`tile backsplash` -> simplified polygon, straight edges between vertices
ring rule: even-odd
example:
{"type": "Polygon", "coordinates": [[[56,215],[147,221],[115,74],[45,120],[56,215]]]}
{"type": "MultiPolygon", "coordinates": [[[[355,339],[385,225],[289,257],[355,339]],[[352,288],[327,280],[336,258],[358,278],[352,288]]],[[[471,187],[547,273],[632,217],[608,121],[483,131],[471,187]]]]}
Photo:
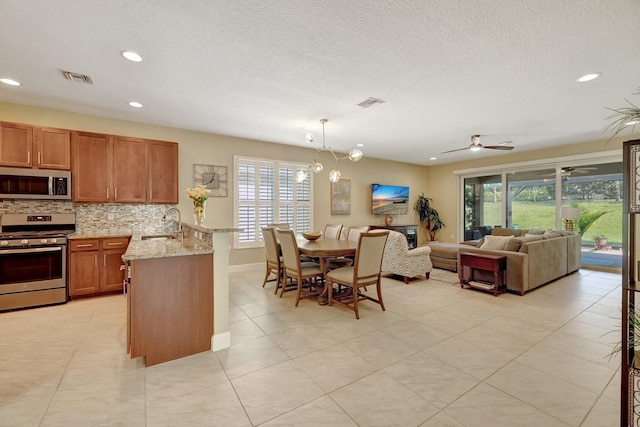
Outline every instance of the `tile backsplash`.
{"type": "Polygon", "coordinates": [[[6,213],[36,213],[40,214],[55,213],[76,213],[76,229],[80,232],[84,233],[105,232],[130,232],[135,235],[144,234],[159,234],[171,232],[176,230],[176,226],[173,221],[167,220],[163,221],[164,211],[174,205],[142,205],[104,204],[80,204],[67,201],[32,200],[1,200],[0,205],[0,215],[6,213]]]}

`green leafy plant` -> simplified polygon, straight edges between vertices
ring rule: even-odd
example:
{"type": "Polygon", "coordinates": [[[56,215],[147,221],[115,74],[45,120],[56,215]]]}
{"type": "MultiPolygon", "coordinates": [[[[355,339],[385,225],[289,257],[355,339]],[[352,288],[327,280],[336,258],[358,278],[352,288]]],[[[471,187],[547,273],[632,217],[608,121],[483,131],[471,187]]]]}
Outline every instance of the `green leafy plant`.
{"type": "Polygon", "coordinates": [[[418,212],[421,222],[424,223],[426,231],[429,233],[430,240],[434,242],[437,231],[445,227],[445,225],[440,218],[437,210],[430,206],[431,198],[425,197],[423,192],[418,198],[413,209],[418,212]]]}
{"type": "Polygon", "coordinates": [[[590,209],[581,212],[580,217],[575,222],[576,227],[577,225],[579,235],[583,236],[586,231],[601,217],[613,211],[610,210],[607,211],[603,210],[598,210],[590,209]]]}
{"type": "MultiPolygon", "coordinates": [[[[630,128],[634,133],[636,125],[640,123],[640,108],[629,101],[629,100],[624,99],[630,106],[618,109],[606,108],[615,113],[606,118],[608,120],[613,120],[610,124],[605,127],[604,130],[613,130],[614,132],[609,141],[626,128],[630,128]]],[[[638,92],[633,95],[640,95],[640,87],[638,92]]]]}
{"type": "MultiPolygon", "coordinates": [[[[629,329],[634,331],[628,335],[627,346],[627,350],[634,350],[640,348],[640,317],[635,312],[634,306],[629,306],[628,321],[629,329]]],[[[623,350],[621,339],[615,344],[613,350],[606,356],[610,359],[623,350]]],[[[619,335],[620,329],[605,332],[605,334],[615,333],[619,335]]],[[[631,361],[631,366],[635,365],[635,352],[631,361]]]]}

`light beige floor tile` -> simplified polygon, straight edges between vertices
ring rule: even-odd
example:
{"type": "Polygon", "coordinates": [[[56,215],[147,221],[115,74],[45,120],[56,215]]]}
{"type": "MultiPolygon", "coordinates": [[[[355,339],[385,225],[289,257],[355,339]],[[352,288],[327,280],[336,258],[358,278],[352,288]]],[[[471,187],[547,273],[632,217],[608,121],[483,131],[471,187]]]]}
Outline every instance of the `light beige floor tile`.
{"type": "Polygon", "coordinates": [[[620,400],[612,400],[602,396],[596,403],[589,413],[584,421],[580,426],[583,427],[597,427],[619,425],[620,415],[620,400]]]}
{"type": "Polygon", "coordinates": [[[500,426],[519,427],[567,427],[567,424],[529,405],[521,400],[511,396],[486,384],[481,384],[447,407],[444,412],[464,426],[483,427],[496,427],[500,426]]]}
{"type": "Polygon", "coordinates": [[[253,424],[256,425],[276,417],[316,399],[324,394],[321,388],[301,369],[291,360],[283,363],[231,380],[233,386],[245,410],[253,424]]]}
{"type": "Polygon", "coordinates": [[[42,419],[55,392],[55,388],[52,388],[49,393],[20,398],[16,395],[14,400],[10,403],[0,404],[0,425],[5,426],[39,426],[42,419]]]}
{"type": "Polygon", "coordinates": [[[228,377],[233,378],[253,372],[282,362],[289,359],[287,355],[268,337],[264,337],[248,341],[217,352],[216,353],[228,377]]]}
{"type": "Polygon", "coordinates": [[[548,348],[555,349],[595,363],[615,369],[620,363],[619,355],[612,358],[608,357],[614,348],[610,345],[607,345],[562,332],[555,332],[541,342],[542,345],[548,348]]]}
{"type": "Polygon", "coordinates": [[[559,329],[558,331],[593,341],[613,348],[616,342],[620,341],[621,337],[620,328],[620,323],[618,323],[616,330],[607,329],[607,328],[587,323],[577,320],[572,320],[559,329]]]}
{"type": "Polygon", "coordinates": [[[258,338],[263,337],[266,335],[262,329],[258,326],[250,319],[247,318],[246,320],[242,320],[234,322],[229,324],[229,330],[231,334],[232,345],[239,344],[243,342],[252,340],[258,338]]]}
{"type": "Polygon", "coordinates": [[[579,425],[597,399],[598,395],[568,382],[517,362],[513,362],[487,379],[487,383],[502,391],[571,425],[579,425]],[[572,396],[568,400],[566,396],[572,396]]]}
{"type": "Polygon", "coordinates": [[[476,326],[476,323],[470,320],[465,319],[463,315],[443,312],[440,310],[430,312],[422,316],[417,317],[415,320],[451,336],[455,335],[472,328],[476,326]]]}
{"type": "Polygon", "coordinates": [[[421,427],[466,427],[454,419],[443,411],[441,411],[433,417],[424,423],[419,426],[421,427]]]}
{"type": "Polygon", "coordinates": [[[454,337],[423,350],[436,358],[453,366],[465,373],[479,379],[484,379],[500,369],[505,365],[510,362],[511,358],[499,352],[481,348],[473,344],[454,337]]]}
{"type": "Polygon", "coordinates": [[[455,337],[459,339],[475,345],[480,348],[499,353],[512,359],[518,356],[530,348],[533,345],[525,339],[507,332],[498,332],[483,325],[479,325],[461,333],[455,337]]]}
{"type": "Polygon", "coordinates": [[[456,368],[433,357],[423,351],[387,367],[383,371],[439,408],[443,408],[480,383],[480,380],[462,372],[456,368]]]}
{"type": "Polygon", "coordinates": [[[344,342],[343,345],[379,369],[383,368],[416,353],[418,349],[382,331],[377,331],[369,334],[360,336],[344,342]]]}
{"type": "Polygon", "coordinates": [[[124,376],[89,384],[84,384],[73,388],[57,391],[50,404],[41,425],[46,426],[73,425],[91,425],[105,422],[131,414],[133,416],[144,411],[145,405],[145,383],[143,371],[137,371],[124,376]]]}
{"type": "Polygon", "coordinates": [[[239,401],[233,388],[229,382],[225,382],[210,386],[196,392],[165,400],[156,404],[147,403],[146,427],[199,426],[248,427],[252,425],[239,401]]]}
{"type": "Polygon", "coordinates": [[[358,355],[341,344],[336,344],[298,358],[294,360],[324,391],[330,392],[353,382],[377,370],[373,365],[358,355]]]}
{"type": "Polygon", "coordinates": [[[331,393],[331,397],[360,426],[403,426],[420,425],[438,412],[436,407],[400,383],[384,372],[377,372],[331,393]]]}
{"type": "Polygon", "coordinates": [[[277,417],[261,425],[261,427],[279,427],[302,426],[312,426],[316,427],[320,426],[335,427],[354,427],[358,425],[337,405],[329,397],[324,396],[277,417]]]}
{"type": "Polygon", "coordinates": [[[146,400],[148,405],[158,405],[189,394],[194,394],[210,386],[226,382],[228,379],[216,355],[211,352],[206,352],[155,365],[145,369],[146,389],[146,400]]]}
{"type": "Polygon", "coordinates": [[[549,374],[595,393],[600,393],[612,379],[615,373],[615,369],[605,367],[560,351],[553,350],[542,346],[536,346],[517,358],[516,361],[523,364],[549,374]]]}
{"type": "Polygon", "coordinates": [[[335,339],[324,332],[321,325],[307,325],[270,335],[274,342],[292,359],[308,354],[335,344],[335,339]]]}
{"type": "Polygon", "coordinates": [[[397,323],[382,329],[384,332],[416,348],[422,350],[450,338],[450,335],[430,327],[422,323],[412,319],[397,323]]]}

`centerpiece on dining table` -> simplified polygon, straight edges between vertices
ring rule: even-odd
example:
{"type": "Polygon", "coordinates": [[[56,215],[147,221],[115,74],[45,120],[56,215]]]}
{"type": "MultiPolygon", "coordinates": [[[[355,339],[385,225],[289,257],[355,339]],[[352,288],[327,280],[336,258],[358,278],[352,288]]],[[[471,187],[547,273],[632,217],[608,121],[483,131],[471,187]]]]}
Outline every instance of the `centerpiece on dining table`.
{"type": "Polygon", "coordinates": [[[200,185],[194,188],[189,188],[184,190],[187,195],[192,199],[194,207],[194,220],[196,225],[202,226],[206,216],[206,201],[208,197],[212,190],[206,188],[204,185],[200,185]]]}

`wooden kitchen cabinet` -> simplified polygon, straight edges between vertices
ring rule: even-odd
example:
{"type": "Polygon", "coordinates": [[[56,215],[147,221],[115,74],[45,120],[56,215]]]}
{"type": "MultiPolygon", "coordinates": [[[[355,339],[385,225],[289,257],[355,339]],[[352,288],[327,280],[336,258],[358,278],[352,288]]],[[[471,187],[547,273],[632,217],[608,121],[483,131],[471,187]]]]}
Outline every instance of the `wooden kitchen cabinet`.
{"type": "Polygon", "coordinates": [[[42,169],[71,170],[71,131],[63,129],[49,128],[35,128],[35,149],[34,154],[36,163],[35,166],[42,169]]]}
{"type": "Polygon", "coordinates": [[[148,169],[149,189],[149,202],[153,203],[178,204],[178,144],[170,142],[158,141],[148,141],[149,165],[148,169]]]}
{"type": "Polygon", "coordinates": [[[72,175],[73,201],[93,203],[110,201],[109,188],[111,184],[112,164],[111,148],[112,144],[112,137],[108,135],[80,132],[72,132],[72,175]]]}
{"type": "Polygon", "coordinates": [[[89,296],[117,292],[122,292],[125,273],[121,257],[126,251],[129,241],[129,237],[120,237],[116,238],[90,239],[70,239],[70,266],[69,297],[89,296]]]}
{"type": "Polygon", "coordinates": [[[153,203],[178,204],[178,143],[157,141],[128,137],[74,132],[72,136],[72,148],[73,200],[77,202],[98,203],[153,203]]]}
{"type": "Polygon", "coordinates": [[[146,197],[147,181],[147,141],[143,139],[117,136],[113,138],[113,201],[120,203],[143,203],[147,201],[146,197]]]}
{"type": "Polygon", "coordinates": [[[0,166],[66,170],[71,170],[71,134],[69,130],[53,128],[39,127],[14,123],[0,122],[0,166]]]}

